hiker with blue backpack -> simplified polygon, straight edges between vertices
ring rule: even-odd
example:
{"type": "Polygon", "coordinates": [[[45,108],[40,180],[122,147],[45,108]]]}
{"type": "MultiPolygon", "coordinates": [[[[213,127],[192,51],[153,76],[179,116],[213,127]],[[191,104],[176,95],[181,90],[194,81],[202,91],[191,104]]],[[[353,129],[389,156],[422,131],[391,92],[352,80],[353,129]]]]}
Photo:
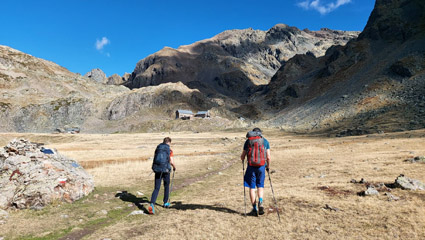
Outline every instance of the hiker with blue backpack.
{"type": "Polygon", "coordinates": [[[150,204],[148,210],[150,214],[155,214],[155,207],[154,207],[161,185],[162,179],[164,183],[164,194],[163,203],[164,201],[163,207],[166,208],[170,207],[169,198],[170,175],[171,171],[171,166],[173,167],[173,171],[177,171],[173,159],[173,152],[170,147],[171,142],[171,138],[167,137],[163,139],[163,143],[159,144],[156,149],[152,166],[152,169],[155,174],[155,188],[152,194],[150,204]]]}
{"type": "Polygon", "coordinates": [[[270,153],[270,145],[268,141],[262,135],[262,131],[258,128],[254,128],[253,130],[248,132],[246,136],[248,138],[245,142],[241,156],[242,163],[244,164],[245,157],[247,157],[247,169],[244,176],[244,187],[248,187],[250,190],[250,198],[253,208],[249,215],[254,216],[263,215],[264,213],[263,197],[264,193],[264,189],[265,171],[269,172],[271,156],[270,153]],[[258,196],[259,200],[257,209],[256,196],[255,190],[257,188],[258,196]]]}

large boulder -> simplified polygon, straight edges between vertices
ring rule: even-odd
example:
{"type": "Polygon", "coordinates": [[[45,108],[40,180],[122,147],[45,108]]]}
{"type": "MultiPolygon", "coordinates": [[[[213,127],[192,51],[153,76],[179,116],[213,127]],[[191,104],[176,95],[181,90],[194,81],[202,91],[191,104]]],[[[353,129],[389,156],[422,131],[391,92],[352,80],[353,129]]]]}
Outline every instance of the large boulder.
{"type": "Polygon", "coordinates": [[[0,209],[14,208],[21,209],[27,208],[36,209],[41,208],[55,200],[70,202],[77,200],[89,194],[94,188],[94,183],[93,179],[76,161],[69,159],[53,150],[43,148],[42,144],[32,143],[23,139],[18,140],[14,139],[5,147],[0,149],[0,209]]]}

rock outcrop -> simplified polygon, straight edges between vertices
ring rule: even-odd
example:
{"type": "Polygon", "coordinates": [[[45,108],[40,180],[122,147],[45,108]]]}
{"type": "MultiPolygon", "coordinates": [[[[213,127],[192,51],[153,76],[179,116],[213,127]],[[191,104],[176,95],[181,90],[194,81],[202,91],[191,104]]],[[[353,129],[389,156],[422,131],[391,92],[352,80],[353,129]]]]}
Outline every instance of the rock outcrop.
{"type": "Polygon", "coordinates": [[[105,73],[100,69],[96,68],[97,69],[93,69],[89,72],[84,75],[84,76],[89,78],[95,81],[101,83],[105,83],[105,85],[108,81],[108,78],[107,78],[105,73]]]}
{"type": "Polygon", "coordinates": [[[69,159],[53,150],[44,148],[39,144],[20,139],[11,141],[8,145],[0,150],[0,209],[14,208],[21,209],[28,208],[35,209],[39,209],[56,200],[68,202],[72,202],[81,198],[89,194],[94,188],[94,184],[93,179],[76,161],[69,159]]]}
{"type": "Polygon", "coordinates": [[[425,184],[421,182],[418,180],[409,178],[401,174],[401,175],[397,177],[393,186],[401,188],[405,190],[425,190],[425,184]]]}
{"type": "Polygon", "coordinates": [[[117,74],[113,74],[113,75],[109,77],[106,84],[111,85],[119,85],[123,83],[124,83],[124,78],[120,76],[117,74]]]}

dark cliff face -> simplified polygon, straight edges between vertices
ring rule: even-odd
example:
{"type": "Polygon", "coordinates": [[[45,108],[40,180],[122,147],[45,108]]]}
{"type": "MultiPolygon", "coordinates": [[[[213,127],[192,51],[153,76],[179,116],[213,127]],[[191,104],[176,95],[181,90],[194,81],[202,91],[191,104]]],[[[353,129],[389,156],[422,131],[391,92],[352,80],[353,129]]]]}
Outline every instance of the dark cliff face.
{"type": "Polygon", "coordinates": [[[368,22],[363,32],[359,35],[359,39],[382,40],[389,42],[394,41],[399,41],[403,42],[413,37],[425,34],[425,2],[421,0],[400,0],[396,1],[392,0],[377,0],[374,9],[371,14],[368,22]]]}
{"type": "Polygon", "coordinates": [[[306,55],[298,55],[288,61],[278,70],[267,87],[264,95],[257,104],[267,103],[262,107],[274,113],[271,124],[282,125],[287,124],[293,126],[302,124],[304,129],[318,128],[330,128],[346,124],[350,124],[358,126],[371,127],[373,120],[378,121],[383,125],[390,120],[388,116],[396,116],[400,122],[399,129],[411,129],[425,127],[424,114],[418,107],[424,104],[424,99],[419,96],[425,94],[425,78],[423,70],[425,70],[425,2],[421,0],[377,0],[373,11],[364,30],[357,39],[349,41],[346,46],[335,46],[328,49],[325,56],[317,58],[306,55]]]}

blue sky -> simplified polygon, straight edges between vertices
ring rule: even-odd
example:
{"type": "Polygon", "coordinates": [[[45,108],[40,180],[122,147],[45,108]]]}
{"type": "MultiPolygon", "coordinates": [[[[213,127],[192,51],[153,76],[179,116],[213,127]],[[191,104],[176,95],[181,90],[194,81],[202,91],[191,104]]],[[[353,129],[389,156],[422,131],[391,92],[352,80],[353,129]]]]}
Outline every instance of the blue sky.
{"type": "Polygon", "coordinates": [[[362,31],[373,8],[375,1],[371,0],[239,0],[217,0],[213,1],[205,0],[175,1],[95,0],[2,0],[0,18],[0,45],[6,45],[37,57],[52,61],[76,73],[84,74],[94,68],[100,68],[109,76],[115,73],[122,75],[126,72],[131,73],[138,61],[166,46],[174,48],[212,37],[225,30],[250,28],[262,30],[267,30],[280,22],[303,29],[318,30],[324,27],[332,29],[362,31]]]}

